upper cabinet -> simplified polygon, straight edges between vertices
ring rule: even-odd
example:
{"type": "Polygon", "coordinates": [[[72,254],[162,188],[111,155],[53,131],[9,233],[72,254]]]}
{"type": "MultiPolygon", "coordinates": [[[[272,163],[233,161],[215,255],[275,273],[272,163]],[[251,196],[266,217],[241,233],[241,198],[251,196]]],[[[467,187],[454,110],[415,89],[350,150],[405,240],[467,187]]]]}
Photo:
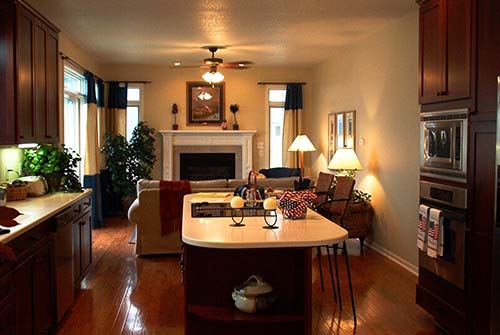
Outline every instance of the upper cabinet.
{"type": "Polygon", "coordinates": [[[4,60],[0,64],[0,101],[7,102],[0,105],[0,122],[6,125],[7,131],[0,135],[0,144],[12,144],[38,142],[53,143],[58,142],[58,53],[58,29],[45,19],[31,9],[16,1],[4,1],[0,6],[0,42],[0,58],[4,60]]]}
{"type": "Polygon", "coordinates": [[[423,110],[463,107],[472,107],[473,103],[472,58],[472,32],[471,27],[472,23],[471,0],[429,0],[420,2],[420,41],[419,64],[419,103],[423,105],[423,110]]]}

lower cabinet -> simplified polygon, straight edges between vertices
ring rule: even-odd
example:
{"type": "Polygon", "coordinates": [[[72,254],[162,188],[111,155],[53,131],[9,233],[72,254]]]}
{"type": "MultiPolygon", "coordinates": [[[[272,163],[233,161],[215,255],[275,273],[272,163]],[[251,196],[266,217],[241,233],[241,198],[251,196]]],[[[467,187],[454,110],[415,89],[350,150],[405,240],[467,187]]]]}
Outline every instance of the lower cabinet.
{"type": "Polygon", "coordinates": [[[89,211],[81,217],[77,219],[73,222],[73,240],[74,262],[74,272],[75,288],[78,289],[80,282],[86,273],[91,263],[92,257],[91,227],[91,212],[89,211]]]}
{"type": "Polygon", "coordinates": [[[50,238],[47,243],[39,249],[31,256],[14,269],[13,277],[15,316],[15,335],[34,334],[48,334],[55,323],[55,310],[54,279],[53,242],[50,238]]]}

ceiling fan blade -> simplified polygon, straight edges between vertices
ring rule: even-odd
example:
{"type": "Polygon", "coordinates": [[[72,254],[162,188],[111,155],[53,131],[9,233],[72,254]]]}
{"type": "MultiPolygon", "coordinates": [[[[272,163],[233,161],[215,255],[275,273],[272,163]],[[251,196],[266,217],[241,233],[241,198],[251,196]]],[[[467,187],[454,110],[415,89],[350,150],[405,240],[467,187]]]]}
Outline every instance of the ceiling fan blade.
{"type": "Polygon", "coordinates": [[[179,65],[177,66],[173,65],[168,66],[173,69],[190,68],[202,68],[206,66],[201,64],[199,65],[179,65]]]}
{"type": "Polygon", "coordinates": [[[256,63],[249,61],[234,61],[236,62],[231,62],[220,64],[221,67],[231,69],[239,69],[241,70],[250,68],[256,63]]]}

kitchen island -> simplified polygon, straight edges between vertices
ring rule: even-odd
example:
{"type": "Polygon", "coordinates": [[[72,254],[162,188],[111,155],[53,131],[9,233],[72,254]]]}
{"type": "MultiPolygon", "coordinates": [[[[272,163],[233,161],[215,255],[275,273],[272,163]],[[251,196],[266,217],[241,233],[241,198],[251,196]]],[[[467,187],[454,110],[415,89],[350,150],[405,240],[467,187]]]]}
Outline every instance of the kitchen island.
{"type": "MultiPolygon", "coordinates": [[[[348,234],[346,230],[326,219],[313,211],[308,210],[306,217],[300,220],[286,220],[278,213],[277,223],[278,229],[263,229],[264,223],[263,217],[245,217],[242,227],[229,226],[232,222],[231,218],[215,217],[192,218],[191,213],[191,203],[208,201],[199,195],[187,195],[184,199],[182,237],[184,244],[184,271],[186,334],[311,334],[311,315],[312,247],[339,243],[347,239],[348,234]],[[237,310],[231,297],[232,289],[253,274],[258,274],[273,287],[278,299],[269,310],[255,314],[247,314],[237,310]]],[[[231,195],[225,199],[216,201],[230,201],[231,195]]]]}

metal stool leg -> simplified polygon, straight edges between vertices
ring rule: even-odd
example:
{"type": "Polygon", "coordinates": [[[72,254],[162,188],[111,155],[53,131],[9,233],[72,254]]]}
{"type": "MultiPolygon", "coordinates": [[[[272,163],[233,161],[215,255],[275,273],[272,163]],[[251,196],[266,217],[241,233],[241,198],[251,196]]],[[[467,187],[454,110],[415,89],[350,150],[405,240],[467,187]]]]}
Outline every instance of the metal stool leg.
{"type": "Polygon", "coordinates": [[[343,251],[345,256],[345,260],[347,272],[349,287],[351,300],[352,308],[354,323],[355,327],[357,324],[357,318],[356,314],[354,296],[352,286],[352,285],[349,262],[347,250],[346,241],[344,241],[343,244],[343,251]]]}
{"type": "Polygon", "coordinates": [[[322,270],[321,257],[321,247],[318,246],[317,249],[317,255],[319,268],[320,276],[322,291],[324,291],[324,283],[322,270]]]}
{"type": "MultiPolygon", "coordinates": [[[[332,268],[330,252],[328,244],[326,247],[327,253],[330,276],[332,284],[332,289],[335,303],[337,303],[337,298],[335,286],[335,282],[334,280],[332,268]]],[[[338,284],[338,281],[337,282],[338,284]]]]}
{"type": "Polygon", "coordinates": [[[342,307],[342,301],[341,297],[340,284],[339,275],[337,258],[338,244],[334,244],[336,245],[333,245],[334,254],[335,272],[336,272],[337,286],[338,298],[339,308],[341,311],[342,307]]]}

